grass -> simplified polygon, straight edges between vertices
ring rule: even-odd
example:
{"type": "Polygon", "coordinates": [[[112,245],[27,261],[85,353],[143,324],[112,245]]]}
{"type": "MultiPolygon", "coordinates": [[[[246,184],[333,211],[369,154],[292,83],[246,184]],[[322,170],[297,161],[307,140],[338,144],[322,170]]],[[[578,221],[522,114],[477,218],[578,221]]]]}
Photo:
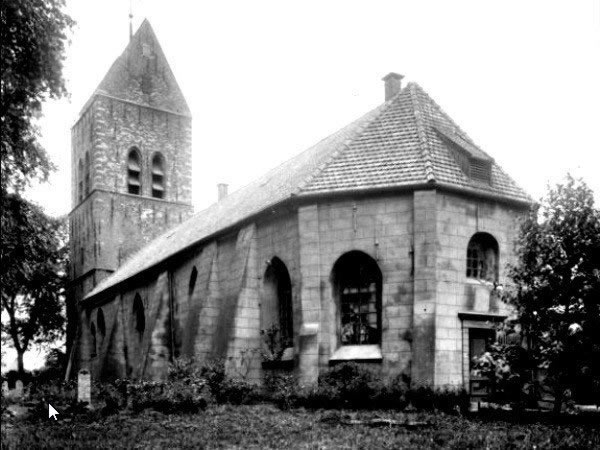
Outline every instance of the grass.
{"type": "Polygon", "coordinates": [[[247,406],[212,406],[199,413],[191,415],[169,415],[148,411],[138,415],[126,413],[100,418],[82,416],[78,419],[45,420],[37,422],[19,421],[15,419],[2,423],[2,448],[255,448],[319,449],[342,448],[490,448],[600,448],[600,424],[557,424],[536,422],[525,424],[516,424],[501,420],[472,419],[441,414],[380,411],[358,412],[311,411],[302,409],[282,411],[270,405],[247,406]],[[419,421],[428,424],[415,430],[401,427],[373,427],[366,425],[348,425],[337,419],[348,414],[357,419],[383,417],[403,421],[419,421]]]}

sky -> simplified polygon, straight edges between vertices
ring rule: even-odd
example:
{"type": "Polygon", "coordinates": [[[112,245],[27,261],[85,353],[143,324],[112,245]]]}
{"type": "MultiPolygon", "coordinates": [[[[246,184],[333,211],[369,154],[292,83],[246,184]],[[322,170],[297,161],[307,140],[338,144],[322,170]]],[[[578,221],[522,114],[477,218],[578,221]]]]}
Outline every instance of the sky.
{"type": "MultiPolygon", "coordinates": [[[[568,171],[582,177],[600,196],[600,113],[600,0],[560,1],[320,1],[187,1],[131,0],[134,32],[145,17],[152,25],[193,114],[193,202],[197,212],[217,200],[217,183],[228,183],[232,192],[382,103],[384,98],[383,76],[394,70],[420,85],[488,153],[534,198],[540,198],[549,182],[559,181],[568,171]]],[[[32,189],[29,196],[54,216],[70,212],[70,130],[82,107],[129,40],[129,0],[69,0],[66,11],[76,20],[64,69],[70,99],[46,103],[41,124],[43,142],[58,169],[47,184],[32,189]]]]}
{"type": "MultiPolygon", "coordinates": [[[[193,114],[193,202],[197,212],[217,200],[217,183],[228,183],[232,192],[384,102],[383,76],[392,71],[406,75],[403,83],[415,81],[489,154],[536,200],[544,194],[547,184],[561,180],[568,171],[585,179],[600,202],[600,0],[558,1],[349,1],[233,1],[131,0],[134,31],[146,17],[154,29],[193,114]]],[[[58,169],[44,185],[34,186],[27,195],[55,216],[70,212],[70,130],[82,107],[129,41],[129,0],[67,0],[67,11],[76,22],[63,71],[71,98],[45,104],[41,121],[42,141],[58,169]]]]}

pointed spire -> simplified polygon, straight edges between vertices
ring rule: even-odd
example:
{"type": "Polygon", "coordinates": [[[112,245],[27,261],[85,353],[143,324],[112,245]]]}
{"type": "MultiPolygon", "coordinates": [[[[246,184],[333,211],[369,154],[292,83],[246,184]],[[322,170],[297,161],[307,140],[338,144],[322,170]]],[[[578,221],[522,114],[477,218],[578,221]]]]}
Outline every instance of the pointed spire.
{"type": "Polygon", "coordinates": [[[113,97],[189,116],[190,112],[187,104],[171,70],[154,32],[148,20],[144,19],[138,29],[133,35],[126,48],[113,64],[97,88],[98,93],[108,94],[113,97]]]}

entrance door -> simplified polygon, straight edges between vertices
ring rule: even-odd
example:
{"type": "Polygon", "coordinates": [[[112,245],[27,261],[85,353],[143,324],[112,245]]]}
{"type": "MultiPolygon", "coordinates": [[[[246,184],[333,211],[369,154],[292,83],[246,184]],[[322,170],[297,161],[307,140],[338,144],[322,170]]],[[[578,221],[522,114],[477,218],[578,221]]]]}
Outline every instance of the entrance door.
{"type": "Polygon", "coordinates": [[[476,397],[483,398],[489,394],[490,385],[490,381],[487,377],[483,377],[474,373],[474,358],[482,355],[495,338],[495,329],[469,328],[469,368],[470,376],[469,389],[471,397],[476,397]]]}

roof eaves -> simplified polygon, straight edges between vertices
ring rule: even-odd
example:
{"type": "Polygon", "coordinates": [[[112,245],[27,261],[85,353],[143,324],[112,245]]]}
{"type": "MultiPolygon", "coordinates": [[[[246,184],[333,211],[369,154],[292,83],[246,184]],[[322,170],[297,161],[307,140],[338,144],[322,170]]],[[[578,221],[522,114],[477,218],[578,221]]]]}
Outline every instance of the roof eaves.
{"type": "Polygon", "coordinates": [[[468,194],[472,195],[476,197],[494,200],[523,207],[529,207],[533,202],[527,195],[526,198],[515,197],[517,196],[500,194],[495,192],[490,192],[481,190],[474,187],[458,186],[457,185],[445,182],[437,182],[435,186],[444,191],[468,194]]]}

